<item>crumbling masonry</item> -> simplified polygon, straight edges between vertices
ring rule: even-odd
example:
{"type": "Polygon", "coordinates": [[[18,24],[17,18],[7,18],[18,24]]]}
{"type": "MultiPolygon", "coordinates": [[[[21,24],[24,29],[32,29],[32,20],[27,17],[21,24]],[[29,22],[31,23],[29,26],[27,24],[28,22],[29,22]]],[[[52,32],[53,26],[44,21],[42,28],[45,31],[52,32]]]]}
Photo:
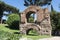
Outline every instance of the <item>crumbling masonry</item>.
{"type": "Polygon", "coordinates": [[[39,34],[40,35],[51,35],[51,31],[52,29],[50,21],[50,14],[47,8],[43,9],[38,6],[30,6],[26,9],[25,10],[25,11],[21,13],[21,17],[20,28],[20,33],[25,34],[27,34],[29,29],[33,29],[37,31],[39,34]],[[37,17],[37,18],[36,22],[32,23],[28,23],[27,20],[28,15],[29,17],[29,13],[27,12],[32,12],[36,13],[37,17]],[[27,17],[26,18],[26,16],[27,16],[27,17]]]}

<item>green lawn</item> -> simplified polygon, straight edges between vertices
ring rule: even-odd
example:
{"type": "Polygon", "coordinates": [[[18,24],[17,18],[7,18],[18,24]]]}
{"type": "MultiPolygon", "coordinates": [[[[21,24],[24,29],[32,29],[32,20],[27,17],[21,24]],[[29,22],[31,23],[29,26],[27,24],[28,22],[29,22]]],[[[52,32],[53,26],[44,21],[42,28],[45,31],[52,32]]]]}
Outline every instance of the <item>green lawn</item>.
{"type": "Polygon", "coordinates": [[[7,24],[0,24],[0,40],[19,40],[19,39],[21,36],[21,34],[17,34],[14,32],[19,32],[19,30],[13,30],[7,27],[6,28],[7,24]]]}
{"type": "Polygon", "coordinates": [[[43,36],[39,35],[38,36],[36,35],[24,35],[18,34],[14,34],[14,32],[19,32],[19,30],[13,30],[6,27],[4,27],[8,25],[6,24],[0,24],[0,39],[3,40],[3,38],[8,37],[7,39],[12,40],[17,40],[21,37],[32,38],[30,39],[36,40],[41,38],[45,38],[50,37],[52,36],[42,35],[43,36]],[[2,31],[1,32],[1,30],[2,30],[2,31]],[[17,39],[17,37],[18,37],[18,38],[17,39]]]}
{"type": "Polygon", "coordinates": [[[30,39],[37,40],[43,38],[48,38],[52,36],[43,35],[35,36],[27,35],[23,35],[23,37],[32,38],[30,39]]]}
{"type": "Polygon", "coordinates": [[[7,27],[6,28],[7,24],[0,24],[0,30],[2,30],[6,32],[14,33],[15,32],[19,32],[19,30],[13,30],[7,27]]]}

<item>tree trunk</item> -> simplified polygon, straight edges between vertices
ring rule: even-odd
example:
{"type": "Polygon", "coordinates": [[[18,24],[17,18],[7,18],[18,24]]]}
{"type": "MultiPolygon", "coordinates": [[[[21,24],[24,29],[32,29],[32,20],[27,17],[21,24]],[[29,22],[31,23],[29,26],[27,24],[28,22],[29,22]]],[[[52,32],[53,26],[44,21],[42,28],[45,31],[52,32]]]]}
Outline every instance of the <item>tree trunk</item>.
{"type": "Polygon", "coordinates": [[[2,18],[0,18],[0,24],[2,24],[2,18]]]}
{"type": "Polygon", "coordinates": [[[0,24],[2,24],[2,21],[3,11],[1,7],[0,12],[0,24]]]}
{"type": "Polygon", "coordinates": [[[1,22],[1,17],[0,19],[0,24],[1,22]]]}
{"type": "Polygon", "coordinates": [[[2,17],[1,19],[1,25],[2,23],[2,17]]]}

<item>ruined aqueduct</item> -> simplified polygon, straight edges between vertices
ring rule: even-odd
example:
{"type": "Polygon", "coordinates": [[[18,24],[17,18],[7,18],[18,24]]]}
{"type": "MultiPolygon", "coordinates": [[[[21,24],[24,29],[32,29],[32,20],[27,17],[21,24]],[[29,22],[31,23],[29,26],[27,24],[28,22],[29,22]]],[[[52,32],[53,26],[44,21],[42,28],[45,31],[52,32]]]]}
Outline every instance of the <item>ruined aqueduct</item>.
{"type": "Polygon", "coordinates": [[[21,13],[21,18],[20,29],[20,33],[25,34],[27,34],[30,29],[33,29],[37,31],[37,33],[39,33],[41,35],[51,35],[51,31],[52,29],[50,21],[50,14],[47,8],[43,9],[41,7],[37,6],[29,6],[28,8],[24,10],[25,11],[21,13]],[[28,17],[30,16],[30,14],[34,13],[37,15],[37,19],[36,22],[30,23],[26,22],[28,21],[28,17]],[[29,14],[29,12],[30,12],[30,13],[29,14]]]}

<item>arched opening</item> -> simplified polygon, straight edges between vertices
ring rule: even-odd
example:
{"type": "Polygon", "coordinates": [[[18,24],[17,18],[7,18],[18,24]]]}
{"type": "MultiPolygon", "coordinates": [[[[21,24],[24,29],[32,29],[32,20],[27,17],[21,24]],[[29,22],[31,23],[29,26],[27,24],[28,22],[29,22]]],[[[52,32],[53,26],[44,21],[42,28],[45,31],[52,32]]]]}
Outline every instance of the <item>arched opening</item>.
{"type": "Polygon", "coordinates": [[[35,36],[39,35],[38,34],[37,30],[36,30],[32,28],[31,28],[27,30],[26,33],[28,35],[35,36]]]}
{"type": "Polygon", "coordinates": [[[34,23],[37,19],[37,14],[34,12],[31,11],[26,14],[26,18],[28,23],[34,23]]]}

